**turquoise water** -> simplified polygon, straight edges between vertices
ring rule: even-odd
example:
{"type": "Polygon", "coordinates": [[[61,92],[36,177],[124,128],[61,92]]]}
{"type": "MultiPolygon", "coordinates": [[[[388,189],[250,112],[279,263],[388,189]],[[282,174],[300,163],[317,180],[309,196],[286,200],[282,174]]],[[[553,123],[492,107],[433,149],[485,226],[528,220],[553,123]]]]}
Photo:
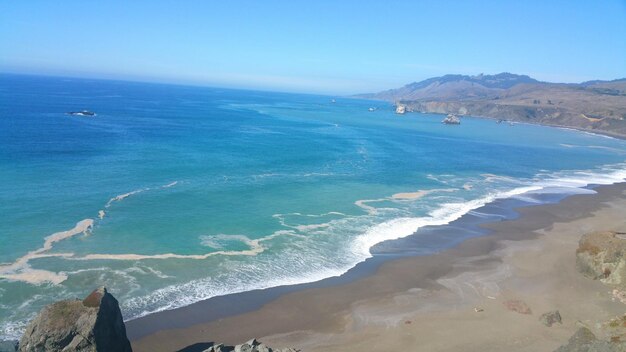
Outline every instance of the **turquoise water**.
{"type": "Polygon", "coordinates": [[[410,235],[422,226],[445,224],[495,199],[511,197],[528,198],[534,193],[584,193],[588,184],[610,184],[626,178],[626,142],[616,139],[568,130],[521,124],[497,124],[492,120],[464,118],[461,126],[444,126],[439,115],[418,114],[396,115],[388,103],[329,97],[139,83],[4,75],[0,77],[0,264],[0,337],[17,337],[30,317],[48,302],[69,297],[82,297],[98,285],[106,285],[120,300],[126,319],[185,305],[213,296],[273,286],[313,281],[340,274],[371,256],[369,248],[377,243],[410,235]],[[66,111],[95,110],[96,117],[69,116],[66,111]]]}

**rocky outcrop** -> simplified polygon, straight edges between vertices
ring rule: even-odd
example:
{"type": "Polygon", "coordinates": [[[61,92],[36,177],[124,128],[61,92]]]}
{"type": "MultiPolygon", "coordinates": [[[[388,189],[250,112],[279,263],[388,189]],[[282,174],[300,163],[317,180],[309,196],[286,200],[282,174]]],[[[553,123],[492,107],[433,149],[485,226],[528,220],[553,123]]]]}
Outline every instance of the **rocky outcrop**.
{"type": "Polygon", "coordinates": [[[579,242],[579,247],[576,253],[576,261],[577,269],[587,277],[599,280],[606,284],[622,288],[626,288],[626,233],[608,232],[597,232],[584,235],[579,242]]]}
{"type": "Polygon", "coordinates": [[[299,350],[291,348],[277,349],[270,348],[254,338],[246,343],[234,346],[226,346],[222,344],[214,345],[203,351],[204,352],[299,352],[299,350]]]}
{"type": "Polygon", "coordinates": [[[614,342],[599,340],[596,337],[588,328],[582,327],[569,339],[567,344],[562,346],[555,350],[555,352],[626,352],[626,343],[622,342],[614,342]]]}
{"type": "Polygon", "coordinates": [[[101,287],[95,290],[83,300],[67,300],[54,303],[45,307],[34,320],[30,323],[20,341],[18,350],[24,352],[57,351],[69,352],[74,351],[116,351],[123,352],[132,351],[130,343],[127,337],[125,328],[118,302],[105,288],[101,287]]]}

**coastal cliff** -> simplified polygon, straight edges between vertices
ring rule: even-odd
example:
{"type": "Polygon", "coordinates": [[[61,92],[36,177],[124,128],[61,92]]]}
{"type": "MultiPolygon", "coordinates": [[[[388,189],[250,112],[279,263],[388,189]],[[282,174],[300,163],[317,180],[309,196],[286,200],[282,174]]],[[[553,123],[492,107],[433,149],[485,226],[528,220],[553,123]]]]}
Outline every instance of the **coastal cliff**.
{"type": "Polygon", "coordinates": [[[377,93],[356,95],[356,97],[391,101],[406,106],[407,111],[412,112],[467,115],[501,119],[518,122],[532,123],[573,128],[597,132],[626,138],[626,79],[610,81],[591,81],[578,84],[568,84],[541,82],[526,76],[507,73],[494,75],[479,75],[475,76],[455,75],[447,75],[409,84],[403,87],[377,93]]]}

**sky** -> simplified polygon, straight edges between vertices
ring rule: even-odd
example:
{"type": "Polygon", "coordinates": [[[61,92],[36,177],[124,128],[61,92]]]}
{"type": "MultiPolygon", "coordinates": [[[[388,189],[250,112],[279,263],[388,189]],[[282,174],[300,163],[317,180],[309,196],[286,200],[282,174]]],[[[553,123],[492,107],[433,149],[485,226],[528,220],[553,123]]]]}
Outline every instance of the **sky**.
{"type": "Polygon", "coordinates": [[[468,74],[512,72],[551,82],[578,82],[595,79],[613,79],[626,77],[626,0],[602,0],[536,1],[532,0],[400,1],[337,0],[245,1],[240,0],[208,1],[109,0],[105,1],[6,1],[0,1],[0,72],[162,82],[307,93],[348,94],[378,91],[445,74],[468,74]]]}

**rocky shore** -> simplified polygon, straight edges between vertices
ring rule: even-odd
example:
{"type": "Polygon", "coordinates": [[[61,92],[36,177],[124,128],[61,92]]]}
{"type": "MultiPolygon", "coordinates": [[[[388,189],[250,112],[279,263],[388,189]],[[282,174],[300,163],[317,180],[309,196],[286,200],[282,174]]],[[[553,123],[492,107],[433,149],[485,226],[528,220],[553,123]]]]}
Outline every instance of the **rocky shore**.
{"type": "MultiPolygon", "coordinates": [[[[132,352],[131,344],[127,337],[121,311],[117,300],[109,293],[105,287],[99,287],[82,300],[75,299],[56,302],[45,307],[29,325],[19,341],[0,341],[0,352],[128,352],[132,352]]],[[[252,339],[245,343],[233,346],[213,343],[201,343],[190,346],[183,351],[214,352],[300,352],[293,348],[276,349],[267,346],[256,339],[252,339]]]]}

